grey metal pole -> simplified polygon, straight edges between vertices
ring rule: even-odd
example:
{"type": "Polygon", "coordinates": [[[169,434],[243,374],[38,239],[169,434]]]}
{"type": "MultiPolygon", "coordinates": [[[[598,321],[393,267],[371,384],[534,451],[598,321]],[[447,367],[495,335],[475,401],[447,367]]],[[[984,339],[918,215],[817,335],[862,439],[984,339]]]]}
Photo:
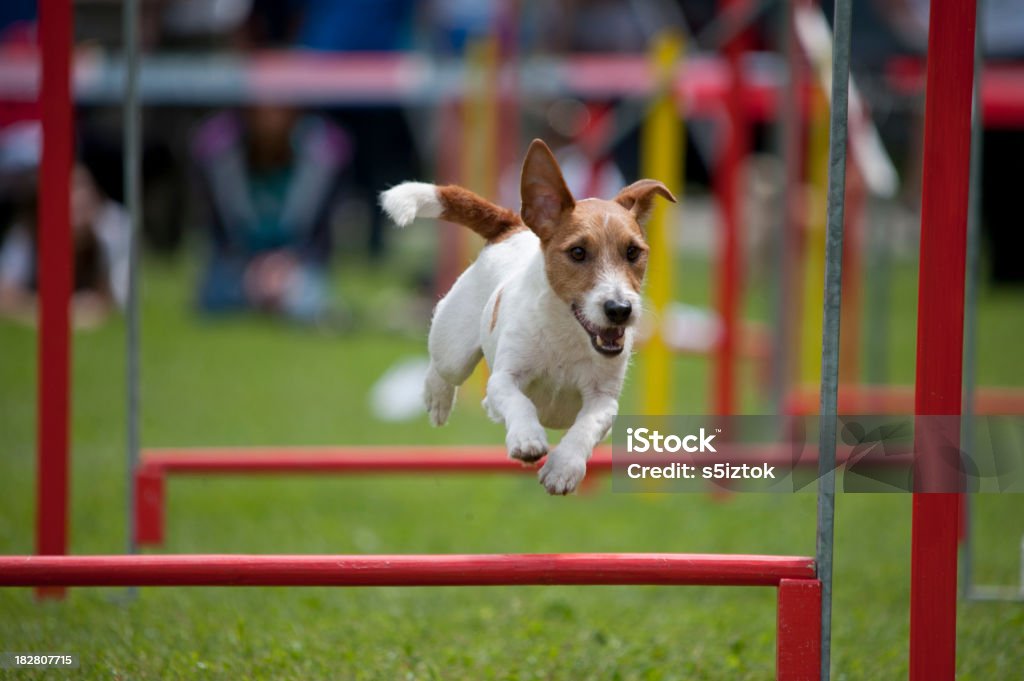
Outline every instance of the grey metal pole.
{"type": "Polygon", "coordinates": [[[138,463],[140,439],[139,426],[139,293],[138,271],[142,213],[141,192],[141,119],[138,92],[138,79],[140,55],[139,34],[139,0],[124,0],[122,16],[123,43],[125,71],[125,88],[123,105],[123,168],[124,198],[130,222],[128,280],[126,311],[127,440],[126,453],[126,487],[127,553],[134,554],[138,552],[134,512],[135,500],[134,474],[138,463]]]}
{"type": "MultiPolygon", "coordinates": [[[[975,436],[974,419],[976,378],[977,328],[977,305],[979,293],[980,264],[981,192],[982,135],[983,127],[981,83],[984,60],[983,37],[983,0],[977,0],[976,9],[977,16],[975,42],[974,71],[967,234],[964,324],[962,419],[961,430],[961,448],[969,454],[973,448],[975,436]]],[[[970,598],[973,590],[973,550],[971,526],[970,495],[963,495],[964,523],[964,534],[961,550],[961,595],[970,598]]]]}
{"type": "Polygon", "coordinates": [[[822,583],[821,640],[821,680],[828,681],[830,675],[831,612],[835,496],[835,473],[842,268],[847,153],[851,18],[851,0],[835,0],[834,11],[827,212],[820,403],[819,468],[816,561],[818,576],[822,583]]]}

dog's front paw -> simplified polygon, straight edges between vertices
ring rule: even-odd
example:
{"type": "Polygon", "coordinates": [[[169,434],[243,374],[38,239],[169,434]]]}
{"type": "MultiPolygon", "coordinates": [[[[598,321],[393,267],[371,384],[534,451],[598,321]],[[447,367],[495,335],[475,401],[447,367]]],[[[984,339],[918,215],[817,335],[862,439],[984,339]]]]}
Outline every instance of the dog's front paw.
{"type": "Polygon", "coordinates": [[[451,412],[455,400],[456,388],[443,380],[432,370],[428,375],[424,388],[423,399],[431,424],[436,427],[445,424],[451,412]]]}
{"type": "Polygon", "coordinates": [[[534,424],[523,428],[510,428],[506,438],[508,457],[526,463],[533,463],[544,457],[548,451],[546,432],[540,424],[534,424]]]}
{"type": "Polygon", "coordinates": [[[557,448],[548,458],[544,465],[540,470],[538,476],[540,482],[551,495],[565,495],[574,492],[586,474],[586,458],[574,455],[560,455],[557,448]]]}

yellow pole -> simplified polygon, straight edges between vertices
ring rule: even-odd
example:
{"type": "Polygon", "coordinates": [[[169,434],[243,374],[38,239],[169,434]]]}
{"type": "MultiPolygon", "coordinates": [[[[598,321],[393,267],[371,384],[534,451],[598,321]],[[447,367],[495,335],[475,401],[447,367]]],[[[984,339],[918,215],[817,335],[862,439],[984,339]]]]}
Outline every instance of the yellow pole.
{"type": "Polygon", "coordinates": [[[464,138],[467,142],[462,149],[462,173],[466,187],[494,201],[498,186],[495,147],[497,139],[499,48],[494,36],[472,40],[466,46],[466,109],[464,119],[464,138]]]}
{"type": "Polygon", "coordinates": [[[804,241],[803,296],[801,314],[799,380],[800,385],[818,386],[820,382],[823,311],[823,290],[820,282],[824,280],[825,257],[826,215],[825,207],[828,180],[829,114],[829,104],[825,93],[816,87],[811,96],[810,127],[808,149],[808,184],[806,213],[807,219],[806,237],[804,241]]]}
{"type": "MultiPolygon", "coordinates": [[[[463,142],[461,152],[461,174],[466,187],[491,200],[497,200],[498,185],[497,144],[498,122],[498,90],[500,59],[498,40],[494,35],[473,40],[466,45],[466,92],[463,123],[463,142]]],[[[481,240],[470,237],[469,230],[462,229],[464,267],[468,266],[480,247],[481,240]],[[469,247],[470,238],[473,242],[473,248],[469,247]]],[[[485,394],[488,375],[486,364],[481,362],[468,382],[477,386],[481,395],[485,394]]]]}
{"type": "MultiPolygon", "coordinates": [[[[641,176],[661,180],[681,202],[683,198],[683,164],[685,149],[685,138],[681,112],[675,97],[674,76],[685,52],[682,36],[672,31],[665,31],[654,41],[650,54],[652,64],[659,86],[646,118],[641,135],[641,176]]],[[[646,229],[650,252],[647,275],[648,315],[652,323],[653,332],[642,353],[642,389],[643,413],[650,415],[668,415],[671,409],[670,353],[663,336],[664,318],[672,297],[672,267],[673,255],[671,234],[677,214],[674,206],[664,201],[656,201],[646,229]]]]}

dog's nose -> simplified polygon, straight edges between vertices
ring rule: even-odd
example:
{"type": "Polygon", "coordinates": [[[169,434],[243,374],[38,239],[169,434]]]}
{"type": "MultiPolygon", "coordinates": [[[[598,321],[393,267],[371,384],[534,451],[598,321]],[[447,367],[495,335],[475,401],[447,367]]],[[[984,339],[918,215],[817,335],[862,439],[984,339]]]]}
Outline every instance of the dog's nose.
{"type": "Polygon", "coordinates": [[[631,314],[632,308],[631,303],[624,301],[609,300],[604,303],[604,309],[607,319],[614,324],[623,324],[628,320],[631,314]]]}

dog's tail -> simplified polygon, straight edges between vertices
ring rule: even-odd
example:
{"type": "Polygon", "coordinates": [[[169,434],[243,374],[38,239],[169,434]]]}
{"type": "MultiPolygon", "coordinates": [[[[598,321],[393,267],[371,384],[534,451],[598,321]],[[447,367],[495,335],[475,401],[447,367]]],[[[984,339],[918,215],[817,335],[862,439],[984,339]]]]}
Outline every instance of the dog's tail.
{"type": "Polygon", "coordinates": [[[491,243],[501,240],[511,233],[526,229],[519,215],[512,211],[496,205],[468,190],[455,185],[439,186],[427,183],[405,182],[380,193],[380,205],[397,225],[404,227],[418,217],[437,217],[466,226],[491,243]]]}

